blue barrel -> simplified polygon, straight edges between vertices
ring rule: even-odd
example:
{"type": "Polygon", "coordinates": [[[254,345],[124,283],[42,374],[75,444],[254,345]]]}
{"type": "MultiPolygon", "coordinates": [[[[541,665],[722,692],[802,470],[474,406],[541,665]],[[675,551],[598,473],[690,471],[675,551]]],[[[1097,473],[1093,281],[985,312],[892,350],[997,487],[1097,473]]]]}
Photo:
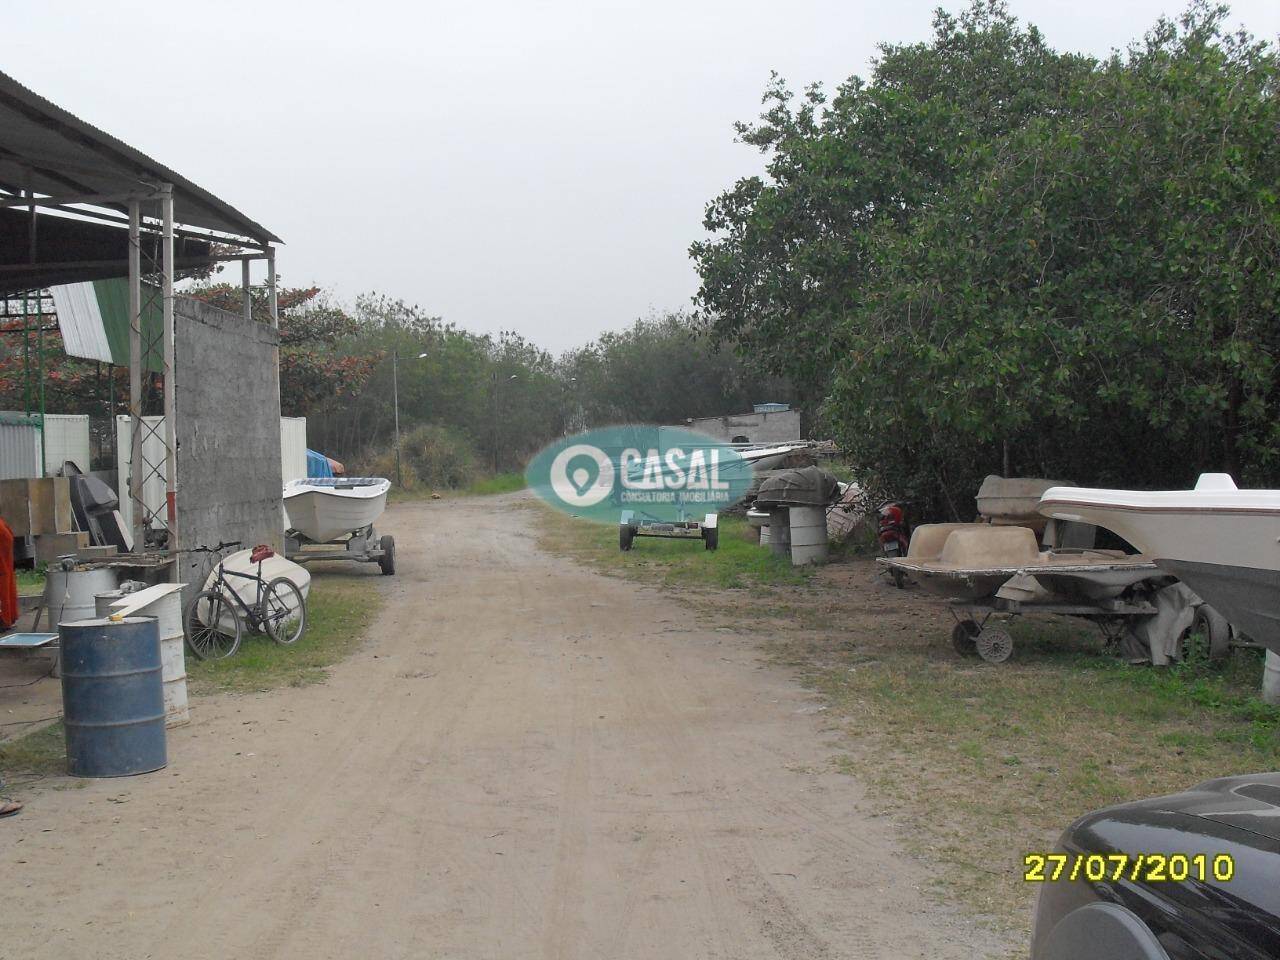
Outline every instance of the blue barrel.
{"type": "Polygon", "coordinates": [[[81,777],[112,777],[133,775],[161,769],[167,763],[160,636],[156,618],[130,617],[115,621],[106,618],[60,623],[63,707],[69,773],[81,777]]]}

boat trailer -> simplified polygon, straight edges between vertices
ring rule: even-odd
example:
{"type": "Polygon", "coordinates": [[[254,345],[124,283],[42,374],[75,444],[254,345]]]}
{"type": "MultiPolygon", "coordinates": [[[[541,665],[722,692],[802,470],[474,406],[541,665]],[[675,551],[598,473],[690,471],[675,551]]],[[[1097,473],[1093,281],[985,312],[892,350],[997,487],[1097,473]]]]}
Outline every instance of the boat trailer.
{"type": "Polygon", "coordinates": [[[1003,624],[1025,614],[1063,615],[1091,621],[1099,628],[1108,647],[1118,645],[1129,618],[1155,615],[1158,611],[1156,606],[1144,600],[1106,599],[1092,603],[1052,602],[1037,602],[994,597],[986,600],[951,600],[947,608],[956,622],[951,633],[952,646],[963,657],[978,656],[989,663],[1003,663],[1012,655],[1014,644],[1012,636],[1002,625],[987,625],[993,616],[1000,615],[1003,624]]]}
{"type": "Polygon", "coordinates": [[[286,531],[284,553],[287,559],[297,563],[304,563],[316,560],[348,560],[367,563],[377,563],[383,575],[390,576],[395,574],[395,542],[391,535],[378,536],[371,524],[334,540],[322,543],[311,540],[296,530],[286,531]]]}
{"type": "Polygon", "coordinates": [[[619,523],[619,545],[621,552],[631,551],[635,537],[653,537],[673,539],[702,539],[705,550],[714,551],[718,546],[718,513],[707,513],[701,521],[684,519],[669,521],[637,517],[634,511],[623,511],[619,523]]]}

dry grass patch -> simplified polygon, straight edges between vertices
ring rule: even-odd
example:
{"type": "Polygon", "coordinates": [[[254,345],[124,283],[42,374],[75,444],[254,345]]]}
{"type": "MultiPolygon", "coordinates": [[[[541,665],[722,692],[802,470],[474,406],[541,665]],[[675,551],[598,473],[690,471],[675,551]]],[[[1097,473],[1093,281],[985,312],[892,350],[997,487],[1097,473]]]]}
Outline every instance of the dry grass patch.
{"type": "Polygon", "coordinates": [[[1225,674],[1210,676],[1126,665],[1105,654],[1088,627],[1028,620],[1013,624],[1018,658],[999,667],[957,657],[949,648],[948,622],[940,619],[932,629],[897,629],[892,616],[877,630],[855,619],[841,647],[821,638],[784,637],[774,646],[778,657],[801,666],[806,679],[827,698],[833,716],[844,719],[849,749],[840,767],[877,786],[885,808],[904,822],[911,847],[943,864],[939,886],[1019,930],[1028,922],[1034,890],[1020,880],[1023,854],[1050,846],[1070,820],[1095,807],[1178,790],[1207,778],[1280,767],[1280,713],[1255,699],[1261,663],[1250,651],[1239,655],[1225,674]]]}
{"type": "Polygon", "coordinates": [[[231,658],[213,661],[198,661],[188,653],[186,664],[193,693],[228,692],[256,692],[284,686],[299,686],[321,681],[327,676],[327,668],[348,656],[364,641],[365,632],[381,604],[376,568],[356,574],[335,573],[348,565],[314,563],[312,567],[313,579],[307,602],[308,623],[303,637],[294,645],[282,646],[261,635],[245,634],[239,651],[231,658]]]}
{"type": "Polygon", "coordinates": [[[617,525],[592,522],[572,517],[535,502],[531,503],[544,547],[587,563],[602,572],[685,588],[713,587],[735,589],[772,584],[804,585],[810,579],[813,570],[793,567],[789,561],[759,547],[744,519],[736,517],[720,517],[718,550],[708,552],[700,539],[668,539],[653,537],[636,537],[631,551],[620,551],[617,525]]]}
{"type": "Polygon", "coordinates": [[[19,737],[0,743],[0,771],[4,776],[5,788],[21,786],[26,782],[50,776],[60,776],[66,774],[66,760],[65,737],[63,723],[59,720],[19,737]]]}
{"type": "MultiPolygon", "coordinates": [[[[949,643],[952,620],[943,603],[914,589],[899,591],[882,578],[869,559],[847,558],[794,583],[751,579],[751,590],[718,590],[711,570],[687,572],[692,561],[673,563],[622,555],[622,573],[667,586],[699,611],[758,636],[774,661],[791,667],[824,698],[840,744],[832,764],[874,788],[868,796],[900,825],[905,846],[938,865],[933,894],[962,902],[1016,934],[1027,934],[1035,889],[1021,880],[1023,854],[1050,846],[1072,819],[1095,807],[1178,790],[1212,777],[1280,767],[1280,711],[1257,700],[1262,661],[1255,651],[1240,651],[1223,673],[1206,675],[1126,665],[1103,651],[1095,628],[1078,620],[1029,618],[1014,621],[1015,658],[1001,666],[958,657],[949,643]]],[[[564,532],[562,521],[545,526],[544,545],[607,569],[621,566],[596,539],[564,532]]]]}

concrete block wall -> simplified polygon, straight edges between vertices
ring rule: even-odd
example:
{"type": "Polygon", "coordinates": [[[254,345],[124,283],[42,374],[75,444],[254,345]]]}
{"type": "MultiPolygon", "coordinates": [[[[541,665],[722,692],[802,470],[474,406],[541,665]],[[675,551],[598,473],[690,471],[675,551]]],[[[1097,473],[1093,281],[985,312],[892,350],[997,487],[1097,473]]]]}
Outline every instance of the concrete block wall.
{"type": "Polygon", "coordinates": [[[776,412],[752,413],[711,418],[694,419],[681,426],[712,436],[723,442],[733,442],[744,436],[749,443],[775,443],[788,442],[802,439],[801,430],[801,414],[796,409],[776,412]]]}
{"type": "MultiPolygon", "coordinates": [[[[175,362],[179,535],[179,549],[241,539],[247,547],[262,543],[283,549],[281,437],[277,332],[265,324],[180,296],[175,302],[175,362]]],[[[202,579],[211,567],[206,557],[179,554],[179,579],[188,584],[202,579]]]]}

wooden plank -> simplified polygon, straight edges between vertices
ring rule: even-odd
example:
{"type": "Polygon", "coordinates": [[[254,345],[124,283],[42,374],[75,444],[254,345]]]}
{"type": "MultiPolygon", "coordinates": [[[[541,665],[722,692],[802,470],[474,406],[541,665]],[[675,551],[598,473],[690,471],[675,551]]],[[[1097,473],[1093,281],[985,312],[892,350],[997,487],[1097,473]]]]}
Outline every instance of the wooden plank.
{"type": "Polygon", "coordinates": [[[80,560],[92,560],[111,559],[118,556],[118,548],[114,545],[104,545],[102,546],[89,546],[81,548],[77,551],[77,558],[80,560]]]}
{"type": "Polygon", "coordinates": [[[68,478],[31,478],[26,481],[30,515],[31,533],[37,535],[70,533],[75,530],[70,495],[70,482],[68,478]]]}
{"type": "Polygon", "coordinates": [[[16,538],[29,536],[31,531],[31,523],[27,480],[22,479],[0,481],[0,514],[9,526],[16,538]]]}
{"type": "Polygon", "coordinates": [[[125,595],[111,604],[112,615],[128,616],[176,591],[182,590],[185,586],[180,583],[161,583],[143,589],[134,593],[125,595]]]}
{"type": "Polygon", "coordinates": [[[75,530],[75,524],[70,493],[70,479],[65,477],[50,478],[53,485],[53,497],[55,526],[58,533],[69,533],[75,530]]]}
{"type": "Polygon", "coordinates": [[[37,562],[52,563],[57,557],[65,555],[76,555],[81,550],[89,546],[89,534],[85,532],[57,533],[35,535],[35,554],[37,562]]]}
{"type": "Polygon", "coordinates": [[[28,499],[30,507],[31,533],[35,535],[55,534],[59,533],[56,522],[53,484],[44,478],[34,478],[26,481],[28,489],[28,499]]]}

